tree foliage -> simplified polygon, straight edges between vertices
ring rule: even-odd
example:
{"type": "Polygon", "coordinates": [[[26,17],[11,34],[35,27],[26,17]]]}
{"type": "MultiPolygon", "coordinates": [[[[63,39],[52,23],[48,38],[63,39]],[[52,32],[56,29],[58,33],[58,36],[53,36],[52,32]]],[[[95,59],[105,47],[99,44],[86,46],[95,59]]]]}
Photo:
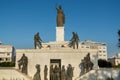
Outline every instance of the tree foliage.
{"type": "Polygon", "coordinates": [[[15,67],[15,62],[2,62],[1,64],[0,62],[0,67],[15,67]]]}
{"type": "Polygon", "coordinates": [[[120,47],[120,30],[118,30],[118,37],[119,35],[118,44],[119,49],[120,47]]]}
{"type": "Polygon", "coordinates": [[[99,59],[98,62],[98,66],[101,68],[111,68],[112,66],[113,65],[109,62],[105,60],[99,59]]]}

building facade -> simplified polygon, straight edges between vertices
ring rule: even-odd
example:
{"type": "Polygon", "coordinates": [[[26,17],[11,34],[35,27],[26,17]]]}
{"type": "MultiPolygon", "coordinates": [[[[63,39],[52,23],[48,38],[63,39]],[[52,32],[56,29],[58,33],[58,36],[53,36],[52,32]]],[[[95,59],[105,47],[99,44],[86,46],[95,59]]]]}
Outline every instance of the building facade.
{"type": "Polygon", "coordinates": [[[85,40],[87,41],[81,42],[81,47],[80,45],[81,49],[87,49],[85,50],[90,49],[93,50],[91,49],[96,49],[98,54],[98,59],[108,60],[107,59],[107,45],[104,43],[97,42],[89,40],[85,40]]]}
{"type": "Polygon", "coordinates": [[[15,54],[15,50],[13,46],[5,45],[0,45],[0,62],[9,62],[14,61],[15,56],[14,52],[15,54]]]}
{"type": "Polygon", "coordinates": [[[120,53],[116,54],[116,56],[109,58],[108,57],[108,61],[112,63],[112,65],[116,65],[116,66],[120,64],[120,53]]]}

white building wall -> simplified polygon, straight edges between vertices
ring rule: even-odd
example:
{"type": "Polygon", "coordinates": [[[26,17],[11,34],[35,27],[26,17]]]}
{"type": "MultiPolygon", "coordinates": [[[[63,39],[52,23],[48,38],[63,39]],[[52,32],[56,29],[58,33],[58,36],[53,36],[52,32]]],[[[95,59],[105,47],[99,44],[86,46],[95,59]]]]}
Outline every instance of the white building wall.
{"type": "Polygon", "coordinates": [[[105,46],[98,46],[98,58],[101,59],[107,60],[107,47],[105,46]]]}
{"type": "Polygon", "coordinates": [[[1,45],[0,46],[0,62],[11,62],[13,57],[13,46],[1,45]]]}
{"type": "Polygon", "coordinates": [[[87,41],[81,42],[81,49],[87,48],[85,49],[89,48],[88,49],[90,48],[91,49],[97,49],[98,51],[98,58],[101,59],[107,60],[107,45],[104,43],[97,42],[89,40],[85,40],[87,41]]]}

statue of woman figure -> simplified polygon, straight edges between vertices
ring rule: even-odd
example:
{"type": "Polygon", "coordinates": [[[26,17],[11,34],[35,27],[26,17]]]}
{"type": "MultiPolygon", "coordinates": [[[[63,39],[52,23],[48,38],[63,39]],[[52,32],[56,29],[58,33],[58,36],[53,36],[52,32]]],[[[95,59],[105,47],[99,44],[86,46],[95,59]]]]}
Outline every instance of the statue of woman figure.
{"type": "Polygon", "coordinates": [[[56,18],[57,23],[57,27],[62,27],[65,22],[65,16],[61,6],[60,4],[59,7],[56,7],[57,13],[57,20],[56,18]]]}
{"type": "Polygon", "coordinates": [[[45,65],[44,70],[44,80],[49,80],[47,78],[48,70],[47,65],[45,65]]]}
{"type": "Polygon", "coordinates": [[[56,65],[55,64],[54,71],[54,80],[60,80],[60,68],[56,65]]]}
{"type": "Polygon", "coordinates": [[[67,80],[72,80],[74,67],[73,68],[71,64],[68,64],[67,71],[67,80]]]}
{"type": "Polygon", "coordinates": [[[35,66],[37,70],[33,78],[33,80],[41,80],[40,71],[40,65],[39,64],[35,64],[37,65],[35,66]]]}
{"type": "Polygon", "coordinates": [[[62,67],[61,74],[61,80],[66,80],[66,72],[64,64],[62,67]]]}
{"type": "Polygon", "coordinates": [[[50,67],[50,80],[54,80],[54,69],[52,64],[50,67]]]}

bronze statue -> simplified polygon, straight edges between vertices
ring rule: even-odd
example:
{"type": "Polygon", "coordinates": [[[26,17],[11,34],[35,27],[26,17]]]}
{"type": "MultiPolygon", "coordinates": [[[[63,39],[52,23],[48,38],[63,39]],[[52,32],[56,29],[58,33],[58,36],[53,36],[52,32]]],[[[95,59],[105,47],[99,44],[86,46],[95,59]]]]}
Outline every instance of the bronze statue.
{"type": "Polygon", "coordinates": [[[39,35],[39,31],[38,33],[34,35],[34,46],[36,50],[37,46],[41,49],[42,47],[42,41],[39,35]]]}
{"type": "Polygon", "coordinates": [[[69,47],[73,47],[74,50],[75,48],[75,44],[78,50],[79,42],[79,38],[77,33],[73,32],[72,31],[73,36],[68,45],[69,47]]]}
{"type": "Polygon", "coordinates": [[[74,69],[71,64],[68,64],[67,73],[67,80],[72,80],[73,75],[73,71],[74,69]]]}
{"type": "Polygon", "coordinates": [[[55,64],[54,71],[54,80],[60,80],[60,68],[56,65],[55,64]]]}
{"type": "Polygon", "coordinates": [[[57,13],[57,20],[56,18],[57,23],[57,27],[60,27],[64,25],[65,21],[65,16],[61,6],[60,4],[59,7],[56,7],[57,13]]]}
{"type": "Polygon", "coordinates": [[[50,80],[54,80],[54,72],[53,65],[51,65],[50,68],[50,80]]]}
{"type": "Polygon", "coordinates": [[[94,64],[92,63],[90,57],[90,53],[88,53],[81,62],[79,66],[81,70],[80,76],[83,75],[83,74],[88,72],[93,69],[94,64]]]}
{"type": "Polygon", "coordinates": [[[35,64],[37,65],[35,66],[37,70],[33,78],[33,80],[41,80],[40,71],[40,65],[39,64],[35,64]]]}
{"type": "Polygon", "coordinates": [[[28,59],[25,55],[24,53],[20,60],[18,60],[19,71],[20,70],[21,70],[21,72],[26,74],[27,76],[27,71],[28,59]],[[22,71],[21,69],[21,65],[22,67],[22,71]]]}
{"type": "Polygon", "coordinates": [[[61,80],[66,80],[66,72],[64,64],[62,67],[61,74],[61,80]]]}
{"type": "Polygon", "coordinates": [[[82,76],[85,72],[85,63],[83,59],[82,58],[80,65],[79,66],[81,70],[80,75],[78,76],[82,76]]]}
{"type": "Polygon", "coordinates": [[[46,66],[45,64],[44,71],[44,80],[49,80],[47,79],[48,71],[47,64],[46,66]]]}

